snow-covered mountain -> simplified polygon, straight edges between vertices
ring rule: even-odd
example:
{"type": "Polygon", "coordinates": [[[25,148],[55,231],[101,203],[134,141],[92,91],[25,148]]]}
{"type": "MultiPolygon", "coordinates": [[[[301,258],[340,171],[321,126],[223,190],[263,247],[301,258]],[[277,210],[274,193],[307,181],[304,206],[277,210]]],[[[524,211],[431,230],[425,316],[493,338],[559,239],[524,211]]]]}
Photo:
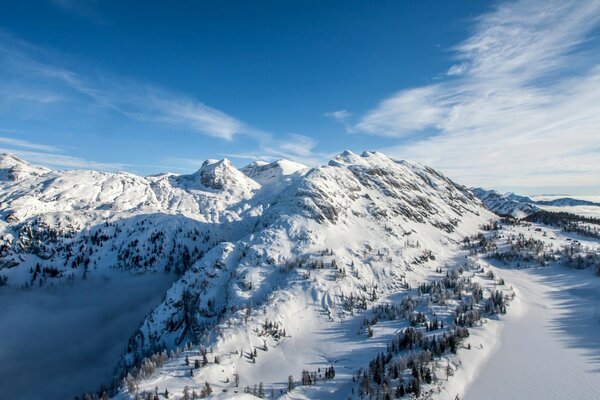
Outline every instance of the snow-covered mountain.
{"type": "MultiPolygon", "coordinates": [[[[227,387],[235,375],[245,384],[281,381],[308,365],[313,365],[336,349],[332,321],[345,319],[376,301],[422,282],[437,268],[457,254],[458,242],[494,217],[470,191],[427,166],[391,159],[381,153],[367,152],[360,155],[347,151],[333,158],[328,164],[312,168],[284,160],[267,163],[256,162],[238,170],[227,160],[207,160],[197,172],[189,175],[162,174],[145,178],[126,173],[104,173],[89,171],[53,171],[27,163],[9,154],[0,157],[0,276],[5,285],[29,288],[69,282],[118,270],[177,273],[175,280],[161,302],[133,335],[120,365],[124,370],[138,364],[144,356],[190,344],[199,352],[210,348],[211,364],[190,377],[168,372],[151,373],[136,383],[138,388],[201,386],[206,380],[227,387]],[[245,353],[256,348],[264,349],[259,356],[245,353]]],[[[118,396],[128,397],[126,386],[118,396]]]]}
{"type": "Polygon", "coordinates": [[[537,212],[545,207],[549,210],[556,211],[561,211],[556,207],[563,207],[565,212],[578,213],[577,209],[573,209],[573,207],[582,207],[586,206],[595,207],[600,207],[600,203],[587,200],[579,199],[568,197],[559,197],[548,200],[535,200],[528,197],[510,193],[502,194],[494,190],[487,190],[480,188],[471,188],[472,193],[483,202],[486,208],[500,215],[506,215],[518,218],[522,218],[537,212]]]}
{"type": "Polygon", "coordinates": [[[526,197],[513,194],[502,194],[494,190],[487,190],[480,188],[471,188],[472,193],[479,199],[480,199],[486,208],[499,215],[510,216],[517,218],[522,218],[532,214],[540,210],[540,208],[534,205],[530,199],[526,197]]]}

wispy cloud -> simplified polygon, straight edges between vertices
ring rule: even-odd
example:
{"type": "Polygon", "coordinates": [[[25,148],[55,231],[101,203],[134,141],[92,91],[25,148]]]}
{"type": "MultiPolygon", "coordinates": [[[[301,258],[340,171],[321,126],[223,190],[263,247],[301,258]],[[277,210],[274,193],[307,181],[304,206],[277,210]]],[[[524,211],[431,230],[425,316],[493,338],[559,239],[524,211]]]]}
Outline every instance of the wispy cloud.
{"type": "Polygon", "coordinates": [[[565,1],[543,1],[525,0],[500,4],[492,11],[475,19],[473,35],[455,48],[456,62],[442,79],[433,84],[400,91],[357,119],[352,125],[353,130],[369,134],[400,138],[403,144],[384,150],[398,157],[412,158],[441,168],[455,178],[472,185],[495,186],[600,186],[600,150],[597,146],[600,122],[600,55],[586,50],[589,41],[596,40],[593,33],[600,23],[600,2],[592,0],[565,1]],[[435,131],[436,135],[421,135],[424,130],[435,131]]]}
{"type": "Polygon", "coordinates": [[[321,152],[317,150],[318,142],[317,140],[308,136],[297,134],[288,134],[280,137],[269,136],[260,141],[259,145],[259,149],[252,153],[247,153],[227,154],[226,156],[233,158],[242,159],[266,161],[270,161],[278,159],[286,159],[310,166],[321,164],[332,157],[332,154],[321,152]]]}
{"type": "Polygon", "coordinates": [[[87,169],[103,171],[123,171],[129,169],[133,165],[122,163],[111,163],[99,162],[69,155],[27,150],[10,147],[0,147],[0,154],[7,153],[14,154],[33,163],[45,166],[54,169],[62,170],[67,169],[87,169]]]}
{"type": "Polygon", "coordinates": [[[0,145],[7,145],[13,147],[25,149],[41,151],[48,152],[60,152],[63,150],[55,146],[48,145],[35,143],[28,141],[7,137],[0,137],[0,145]]]}
{"type": "MultiPolygon", "coordinates": [[[[131,164],[119,163],[109,163],[90,160],[66,154],[66,150],[61,147],[38,143],[7,136],[0,136],[0,154],[5,153],[9,153],[14,154],[33,163],[60,170],[69,169],[90,169],[104,171],[123,171],[133,166],[131,164]]],[[[6,133],[12,136],[20,134],[20,132],[8,129],[0,129],[0,132],[6,133]]]]}
{"type": "Polygon", "coordinates": [[[445,109],[440,100],[441,92],[437,86],[427,86],[399,92],[394,96],[381,102],[377,108],[371,111],[358,122],[355,127],[356,131],[385,136],[401,137],[417,133],[429,127],[435,127],[443,117],[445,109]]]}
{"type": "MultiPolygon", "coordinates": [[[[228,140],[232,140],[237,135],[257,136],[258,132],[237,119],[198,100],[186,95],[125,78],[104,74],[78,71],[47,61],[48,56],[45,51],[23,41],[13,40],[10,35],[0,33],[0,70],[14,77],[13,81],[0,80],[0,93],[7,93],[7,99],[43,102],[65,101],[74,95],[83,96],[94,104],[119,113],[138,121],[159,123],[172,128],[198,133],[228,140]]],[[[70,99],[77,102],[81,99],[70,99]]]]}
{"type": "MultiPolygon", "coordinates": [[[[253,146],[255,150],[222,155],[237,159],[270,160],[284,158],[308,164],[316,164],[324,161],[327,155],[316,151],[318,143],[315,139],[299,134],[277,135],[257,129],[222,111],[207,105],[194,97],[156,86],[139,82],[132,79],[65,66],[61,56],[0,31],[0,72],[4,72],[4,77],[0,79],[0,94],[7,94],[0,99],[0,105],[16,104],[25,109],[25,115],[38,103],[50,106],[55,105],[60,108],[66,105],[78,107],[102,108],[139,122],[161,125],[170,133],[175,130],[200,134],[231,142],[240,136],[249,139],[247,147],[253,146]]],[[[64,167],[68,165],[75,167],[96,165],[102,169],[115,169],[111,166],[55,156],[45,158],[44,164],[64,167]],[[54,164],[49,163],[50,158],[54,164]]],[[[168,157],[163,159],[165,165],[171,165],[170,169],[185,171],[199,166],[203,162],[192,158],[168,157]]],[[[44,159],[41,155],[30,153],[26,155],[34,157],[33,161],[44,159]]],[[[337,116],[342,118],[345,112],[337,112],[337,116]]]]}

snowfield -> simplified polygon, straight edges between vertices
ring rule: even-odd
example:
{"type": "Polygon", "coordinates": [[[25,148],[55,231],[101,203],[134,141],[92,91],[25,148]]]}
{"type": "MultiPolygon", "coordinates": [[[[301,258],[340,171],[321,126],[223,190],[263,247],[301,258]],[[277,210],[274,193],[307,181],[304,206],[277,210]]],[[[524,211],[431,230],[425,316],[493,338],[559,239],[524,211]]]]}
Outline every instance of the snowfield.
{"type": "MultiPolygon", "coordinates": [[[[324,165],[312,168],[284,160],[236,168],[227,160],[207,160],[197,172],[187,175],[162,174],[149,177],[81,171],[51,171],[8,155],[0,156],[0,319],[9,322],[1,327],[0,382],[12,399],[71,398],[84,395],[118,399],[265,398],[300,399],[419,398],[507,398],[507,387],[528,398],[562,398],[570,390],[582,398],[597,398],[598,318],[595,310],[600,279],[591,272],[599,246],[593,229],[564,233],[560,228],[522,223],[497,225],[498,219],[467,189],[427,166],[391,159],[381,153],[365,152],[360,155],[345,151],[324,165]],[[520,258],[497,258],[492,254],[518,246],[520,258]],[[558,266],[568,258],[586,271],[558,266]],[[553,377],[571,377],[569,370],[578,375],[566,384],[553,377]],[[525,391],[517,382],[540,382],[525,391]],[[33,338],[29,332],[43,332],[42,340],[33,338]],[[61,366],[47,373],[53,362],[61,366]]],[[[492,193],[489,201],[503,208],[505,199],[492,193]]]]}
{"type": "Polygon", "coordinates": [[[563,267],[554,266],[534,269],[497,271],[515,288],[517,297],[503,321],[492,356],[477,373],[464,398],[468,400],[486,399],[501,400],[509,398],[521,400],[538,399],[596,399],[600,394],[600,322],[598,307],[600,295],[600,279],[589,271],[579,271],[575,274],[563,267]]]}

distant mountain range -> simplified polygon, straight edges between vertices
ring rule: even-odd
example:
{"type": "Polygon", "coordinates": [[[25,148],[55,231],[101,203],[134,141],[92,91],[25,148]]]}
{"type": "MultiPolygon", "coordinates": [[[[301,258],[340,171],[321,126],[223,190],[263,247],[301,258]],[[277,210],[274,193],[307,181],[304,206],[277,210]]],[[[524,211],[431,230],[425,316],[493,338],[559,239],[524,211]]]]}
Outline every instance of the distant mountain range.
{"type": "Polygon", "coordinates": [[[499,215],[507,215],[519,218],[525,217],[541,210],[539,206],[571,207],[576,206],[596,206],[600,207],[600,203],[568,197],[563,197],[551,200],[534,200],[529,197],[518,195],[514,193],[510,193],[502,194],[494,190],[487,190],[480,188],[471,188],[471,192],[482,201],[485,207],[499,215]]]}

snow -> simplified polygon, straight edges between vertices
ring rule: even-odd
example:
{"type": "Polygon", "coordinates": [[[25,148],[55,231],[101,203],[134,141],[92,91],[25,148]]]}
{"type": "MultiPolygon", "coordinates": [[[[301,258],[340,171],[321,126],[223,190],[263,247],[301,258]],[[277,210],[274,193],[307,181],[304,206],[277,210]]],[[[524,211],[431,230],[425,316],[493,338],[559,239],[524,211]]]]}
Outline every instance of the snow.
{"type": "MultiPolygon", "coordinates": [[[[148,375],[138,378],[139,391],[169,390],[177,400],[186,386],[198,392],[209,381],[217,398],[250,398],[240,391],[263,381],[267,392],[286,390],[289,374],[298,380],[302,371],[336,365],[336,379],[296,389],[282,398],[337,399],[352,396],[352,375],[370,361],[408,321],[401,319],[376,323],[373,338],[358,330],[369,311],[345,308],[345,299],[364,297],[368,303],[397,302],[416,291],[406,289],[442,276],[437,272],[475,261],[495,270],[508,283],[500,289],[508,293],[512,284],[517,294],[506,316],[495,317],[472,329],[468,342],[473,346],[437,362],[455,365],[455,376],[432,385],[439,399],[454,399],[457,394],[486,399],[478,385],[483,379],[487,386],[500,391],[495,375],[512,373],[508,356],[529,351],[516,332],[529,331],[541,338],[539,346],[553,345],[569,367],[582,374],[600,345],[584,333],[595,332],[593,323],[574,330],[571,316],[585,316],[599,288],[582,284],[597,279],[586,271],[514,270],[488,266],[488,261],[460,250],[462,238],[479,232],[481,225],[496,219],[470,191],[427,166],[392,159],[378,152],[353,153],[346,150],[324,165],[311,168],[290,161],[256,162],[238,170],[227,160],[207,160],[197,172],[187,175],[162,174],[148,177],[87,171],[51,171],[5,156],[0,172],[12,179],[0,180],[0,276],[7,276],[10,293],[15,293],[0,311],[0,318],[10,322],[0,328],[0,334],[10,338],[0,346],[0,362],[17,366],[6,371],[14,399],[24,392],[25,382],[37,382],[26,390],[55,391],[59,395],[93,389],[111,378],[112,366],[128,366],[141,354],[150,354],[164,346],[170,351],[194,343],[148,375]],[[65,367],[45,374],[17,356],[29,353],[31,359],[42,352],[41,367],[56,359],[65,367]],[[198,359],[201,350],[207,350],[209,363],[191,374],[183,359],[198,359]],[[32,341],[30,330],[46,334],[28,353],[9,351],[32,341]],[[56,269],[55,276],[34,272],[37,263],[56,269]],[[266,320],[280,325],[286,333],[265,331],[266,320]],[[85,256],[88,269],[73,261],[73,254],[85,256]],[[177,267],[183,273],[176,279],[162,271],[177,267]],[[239,389],[232,384],[235,372],[241,377],[239,389]],[[112,318],[105,325],[98,322],[107,314],[112,318]],[[50,383],[71,375],[56,387],[50,383]],[[120,358],[131,336],[129,350],[120,358]],[[255,361],[248,355],[256,349],[255,361]]],[[[558,246],[576,238],[582,246],[597,247],[598,241],[561,233],[556,227],[537,231],[528,225],[510,229],[558,246]]],[[[478,270],[471,277],[489,291],[497,287],[478,270]]],[[[501,207],[507,199],[520,211],[527,210],[521,202],[493,195],[501,207]]],[[[435,311],[452,322],[452,308],[435,311]]],[[[541,348],[530,346],[536,353],[524,365],[531,368],[541,348]]],[[[121,386],[115,399],[132,398],[121,386]]]]}
{"type": "Polygon", "coordinates": [[[287,160],[279,160],[269,163],[257,161],[252,163],[241,169],[243,173],[263,186],[280,186],[290,182],[294,176],[305,174],[310,169],[305,165],[287,160]]]}
{"type": "Polygon", "coordinates": [[[493,355],[477,373],[464,398],[468,400],[488,399],[492,400],[515,399],[600,399],[600,320],[598,316],[598,299],[600,295],[600,280],[589,271],[574,271],[558,266],[544,268],[519,270],[496,269],[515,289],[518,299],[511,304],[509,313],[504,319],[493,355]]]}

